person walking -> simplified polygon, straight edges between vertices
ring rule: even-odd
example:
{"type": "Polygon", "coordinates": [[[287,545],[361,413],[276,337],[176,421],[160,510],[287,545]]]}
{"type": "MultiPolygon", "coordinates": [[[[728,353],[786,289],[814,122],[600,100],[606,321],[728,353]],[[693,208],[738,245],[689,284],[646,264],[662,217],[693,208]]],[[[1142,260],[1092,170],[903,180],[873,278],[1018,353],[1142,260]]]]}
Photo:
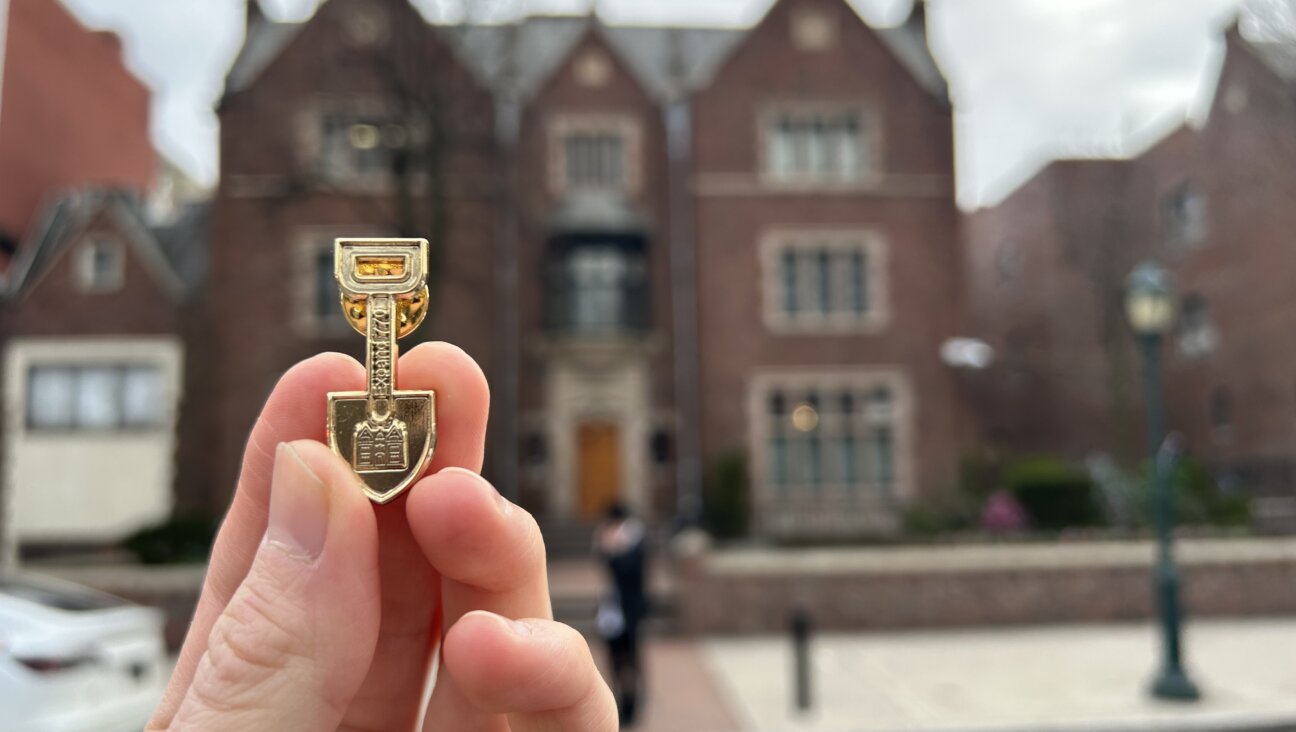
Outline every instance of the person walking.
{"type": "Polygon", "coordinates": [[[647,567],[647,538],[644,524],[630,515],[622,504],[614,504],[608,510],[604,521],[596,531],[595,550],[610,572],[611,590],[600,604],[596,623],[600,634],[607,642],[612,665],[612,685],[615,692],[620,720],[623,727],[633,726],[643,691],[643,679],[640,649],[640,627],[650,607],[646,587],[647,567]]]}

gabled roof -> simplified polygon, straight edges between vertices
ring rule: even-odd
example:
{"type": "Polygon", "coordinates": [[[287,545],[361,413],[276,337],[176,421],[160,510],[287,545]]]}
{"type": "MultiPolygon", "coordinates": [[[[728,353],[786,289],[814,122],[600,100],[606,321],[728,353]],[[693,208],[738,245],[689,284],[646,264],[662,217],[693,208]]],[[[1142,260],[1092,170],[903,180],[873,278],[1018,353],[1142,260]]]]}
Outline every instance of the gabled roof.
{"type": "Polygon", "coordinates": [[[272,21],[259,14],[250,17],[243,44],[227,75],[225,90],[226,94],[240,91],[252,85],[264,70],[277,58],[280,53],[304,26],[306,23],[278,22],[272,21]]]}
{"type": "Polygon", "coordinates": [[[523,98],[530,97],[554,74],[589,28],[595,26],[648,92],[660,98],[668,98],[703,86],[720,62],[745,33],[739,29],[679,27],[609,26],[590,16],[534,16],[514,24],[443,27],[458,55],[487,87],[498,92],[509,91],[523,98]]]}
{"type": "MultiPolygon", "coordinates": [[[[133,193],[116,188],[87,188],[67,192],[55,197],[47,206],[28,239],[23,242],[14,259],[2,293],[5,299],[20,299],[78,238],[88,225],[100,214],[110,216],[115,225],[163,290],[176,297],[182,296],[187,288],[172,262],[144,221],[140,202],[133,193]]],[[[196,240],[193,246],[202,246],[201,240],[196,240]]]]}
{"type": "MultiPolygon", "coordinates": [[[[536,15],[508,24],[448,25],[436,26],[447,38],[459,58],[487,88],[497,93],[510,92],[524,99],[534,94],[564,61],[591,25],[596,25],[648,92],[664,100],[706,86],[716,69],[750,29],[670,26],[608,26],[592,15],[536,15]]],[[[248,89],[306,24],[274,22],[257,13],[250,17],[245,41],[226,78],[226,94],[248,89]]],[[[948,95],[946,81],[928,49],[922,12],[916,12],[907,23],[891,28],[873,28],[874,32],[925,90],[944,101],[948,95]]]]}

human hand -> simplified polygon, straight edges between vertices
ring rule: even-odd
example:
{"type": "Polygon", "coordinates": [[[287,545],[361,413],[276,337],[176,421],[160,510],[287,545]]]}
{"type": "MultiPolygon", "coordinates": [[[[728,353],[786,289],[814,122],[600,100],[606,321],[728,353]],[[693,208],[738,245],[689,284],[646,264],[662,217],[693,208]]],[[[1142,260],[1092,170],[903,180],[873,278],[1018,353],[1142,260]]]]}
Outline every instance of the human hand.
{"type": "Polygon", "coordinates": [[[542,537],[534,519],[480,478],[490,392],[479,366],[461,350],[446,343],[422,344],[400,358],[400,388],[437,391],[438,443],[429,473],[392,504],[374,506],[364,496],[350,467],[323,445],[327,392],[363,389],[364,367],[345,355],[323,354],[296,365],[283,376],[268,400],[248,441],[238,487],[214,546],[203,591],[170,684],[148,730],[414,730],[422,717],[424,732],[487,732],[547,730],[606,732],[617,728],[615,703],[579,633],[552,620],[542,537]],[[425,696],[432,656],[440,649],[440,666],[430,700],[425,696]]]}

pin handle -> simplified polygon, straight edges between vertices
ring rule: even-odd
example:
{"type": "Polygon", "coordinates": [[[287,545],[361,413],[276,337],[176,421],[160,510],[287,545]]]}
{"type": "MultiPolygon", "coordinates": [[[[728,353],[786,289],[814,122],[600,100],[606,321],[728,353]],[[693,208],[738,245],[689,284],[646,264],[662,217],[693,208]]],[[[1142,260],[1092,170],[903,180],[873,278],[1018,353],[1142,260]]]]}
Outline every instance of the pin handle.
{"type": "Polygon", "coordinates": [[[396,315],[395,298],[389,294],[373,294],[368,297],[367,310],[367,346],[366,363],[370,417],[377,421],[384,421],[391,415],[392,409],[391,399],[396,377],[397,344],[397,328],[393,326],[396,315]]]}

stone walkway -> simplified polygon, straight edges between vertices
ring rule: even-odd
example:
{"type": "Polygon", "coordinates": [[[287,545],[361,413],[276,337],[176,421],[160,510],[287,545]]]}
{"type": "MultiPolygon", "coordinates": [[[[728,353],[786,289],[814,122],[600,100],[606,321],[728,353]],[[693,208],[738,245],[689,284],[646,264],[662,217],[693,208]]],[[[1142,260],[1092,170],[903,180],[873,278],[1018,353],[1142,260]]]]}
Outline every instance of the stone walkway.
{"type": "MultiPolygon", "coordinates": [[[[792,712],[790,648],[786,638],[718,639],[704,642],[705,654],[725,704],[735,711],[740,729],[751,732],[1011,731],[1016,732],[1080,731],[1296,730],[1296,620],[1204,621],[1190,625],[1185,641],[1189,672],[1203,690],[1203,700],[1193,705],[1156,702],[1144,693],[1157,659],[1156,631],[1149,624],[909,633],[824,635],[817,638],[812,653],[814,710],[808,714],[792,712]]],[[[702,726],[678,726],[676,730],[709,730],[702,726]]]]}
{"type": "MultiPolygon", "coordinates": [[[[634,728],[635,732],[739,732],[743,730],[706,657],[706,650],[702,644],[678,640],[663,639],[650,642],[645,649],[646,694],[644,713],[634,728]]],[[[606,676],[608,667],[606,656],[595,640],[591,640],[598,661],[606,676]]]]}

